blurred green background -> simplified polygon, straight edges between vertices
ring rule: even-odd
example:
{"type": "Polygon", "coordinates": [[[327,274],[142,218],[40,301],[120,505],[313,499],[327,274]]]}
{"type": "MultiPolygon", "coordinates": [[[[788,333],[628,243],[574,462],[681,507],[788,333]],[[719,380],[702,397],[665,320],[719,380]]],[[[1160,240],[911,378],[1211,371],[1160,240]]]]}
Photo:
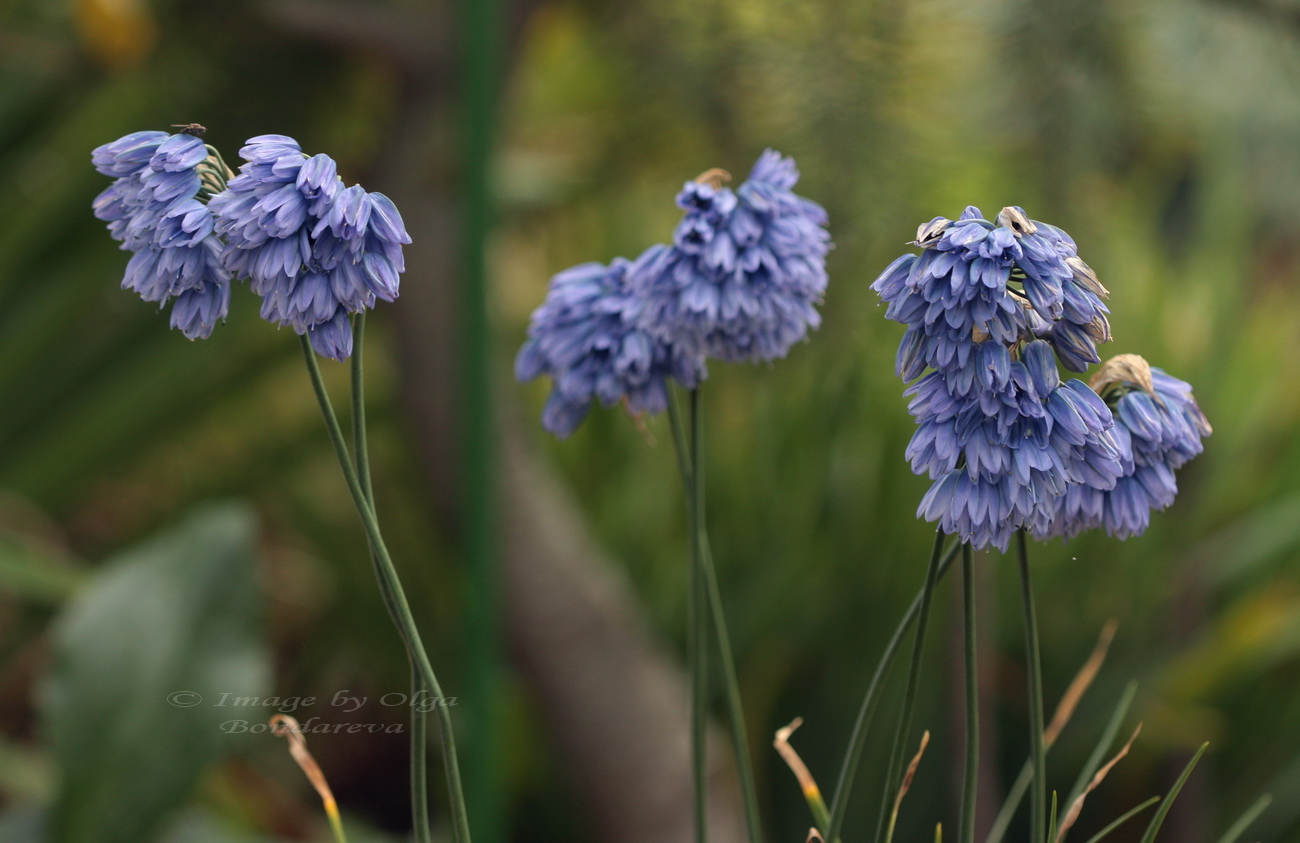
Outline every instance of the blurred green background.
{"type": "MultiPolygon", "coordinates": [[[[679,184],[716,165],[741,177],[765,146],[796,157],[804,176],[798,190],[828,207],[835,242],[822,330],[771,367],[713,366],[706,389],[710,525],[737,654],[769,838],[802,841],[810,822],[794,779],[769,745],[773,731],[802,715],[793,743],[828,792],[874,659],[921,579],[932,530],[912,517],[926,485],[902,458],[912,426],[892,363],[901,328],[885,320],[869,284],[928,218],[1013,204],[1070,232],[1111,292],[1113,353],[1135,352],[1191,383],[1215,430],[1204,454],[1180,472],[1180,500],[1134,541],[1095,536],[1034,547],[1049,711],[1112,616],[1120,627],[1108,661],[1051,758],[1052,787],[1068,788],[1129,679],[1141,683],[1131,720],[1146,724],[1132,752],[1091,797],[1073,834],[1080,840],[1169,783],[1203,739],[1212,743],[1162,839],[1211,842],[1263,791],[1275,798],[1249,839],[1300,842],[1300,302],[1300,4],[1294,0],[750,0],[367,2],[304,0],[203,4],[138,0],[9,0],[0,7],[0,584],[0,840],[327,840],[318,801],[276,737],[222,729],[233,718],[263,724],[275,707],[219,708],[220,693],[317,698],[298,719],[402,726],[406,668],[366,563],[365,545],[313,403],[293,335],[258,320],[254,298],[239,288],[229,322],[205,342],[187,343],[150,306],[117,289],[126,261],[89,209],[106,180],[89,167],[89,150],[128,132],[197,121],[232,163],[245,137],[282,132],[338,159],[344,179],[393,196],[414,236],[401,299],[372,318],[368,345],[378,508],[463,734],[478,840],[684,840],[689,823],[681,668],[686,602],[684,515],[665,421],[598,410],[569,442],[556,442],[536,423],[547,385],[514,385],[510,363],[550,275],[574,263],[632,255],[671,236],[679,184]],[[355,713],[329,703],[342,691],[369,701],[355,713]],[[165,701],[180,690],[206,698],[192,709],[165,701]]],[[[1023,659],[1014,568],[997,554],[980,554],[986,732],[982,826],[1027,753],[1023,659]]],[[[918,722],[935,738],[904,806],[898,839],[929,839],[936,820],[954,826],[961,756],[959,630],[948,583],[940,593],[918,722]]],[[[309,734],[355,839],[400,840],[407,829],[404,734],[309,734]]],[[[883,709],[868,747],[844,839],[869,834],[893,712],[883,709]]],[[[719,812],[735,817],[726,751],[718,744],[719,812]]],[[[345,367],[327,364],[326,375],[344,397],[345,367]]]]}

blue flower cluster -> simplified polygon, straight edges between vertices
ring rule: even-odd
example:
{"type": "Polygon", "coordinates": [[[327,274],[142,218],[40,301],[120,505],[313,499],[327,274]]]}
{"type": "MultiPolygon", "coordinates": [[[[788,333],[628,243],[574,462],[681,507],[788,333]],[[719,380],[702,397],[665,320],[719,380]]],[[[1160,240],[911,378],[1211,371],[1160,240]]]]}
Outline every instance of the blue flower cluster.
{"type": "Polygon", "coordinates": [[[595,397],[607,406],[625,397],[631,410],[656,413],[665,409],[669,377],[692,389],[704,376],[707,356],[729,361],[769,361],[782,357],[821,322],[817,309],[827,284],[825,257],[830,247],[826,213],[820,206],[792,192],[799,176],[793,160],[769,149],[761,155],[747,180],[735,191],[721,185],[728,174],[714,169],[684,186],[676,202],[686,212],[671,243],[652,246],[631,263],[620,258],[608,267],[587,263],[554,276],[545,303],[533,313],[528,339],[516,359],[516,373],[521,381],[550,374],[555,384],[543,415],[545,428],[566,437],[581,421],[595,397]]]}
{"type": "Polygon", "coordinates": [[[143,300],[165,305],[174,298],[170,323],[189,339],[208,338],[218,321],[224,320],[228,312],[231,274],[220,260],[221,243],[214,233],[214,220],[208,208],[199,198],[205,183],[200,171],[210,156],[202,139],[190,134],[149,131],[133,133],[94,150],[91,160],[98,171],[116,180],[93,201],[94,215],[107,223],[111,235],[131,254],[122,286],[139,294],[143,300]]]}
{"type": "Polygon", "coordinates": [[[224,237],[223,261],[237,276],[249,279],[251,289],[263,298],[261,317],[306,335],[317,353],[339,360],[349,357],[353,346],[349,315],[374,306],[376,300],[393,301],[398,295],[399,275],[404,269],[402,246],[411,242],[395,206],[384,194],[366,192],[361,186],[344,187],[333,160],[324,154],[307,157],[294,139],[280,135],[264,135],[250,139],[239,153],[246,162],[225,190],[210,200],[218,233],[224,237]]]}
{"type": "Polygon", "coordinates": [[[768,149],[759,157],[748,178],[735,193],[707,173],[699,180],[685,184],[676,202],[687,213],[674,231],[673,244],[653,247],[638,259],[633,273],[638,291],[645,303],[644,325],[655,335],[690,352],[730,361],[767,361],[784,357],[791,346],[821,324],[817,309],[827,286],[825,259],[830,247],[826,213],[821,206],[792,192],[799,177],[794,161],[768,149]]]}
{"type": "Polygon", "coordinates": [[[607,407],[624,400],[630,412],[658,414],[668,407],[667,379],[671,377],[689,388],[695,386],[703,375],[702,360],[656,339],[636,324],[641,304],[629,285],[630,262],[619,257],[609,266],[591,262],[565,270],[553,278],[545,301],[534,313],[529,335],[516,360],[516,376],[522,381],[549,374],[554,384],[542,415],[543,427],[562,438],[567,438],[584,419],[594,399],[607,407]]]}
{"type": "Polygon", "coordinates": [[[955,221],[940,217],[920,227],[915,241],[924,251],[896,259],[872,286],[889,305],[886,316],[907,326],[895,366],[900,377],[911,382],[909,410],[919,425],[906,452],[914,471],[934,480],[917,513],[978,548],[994,546],[1004,550],[1016,529],[1048,526],[1056,512],[1056,502],[1073,486],[1112,490],[1124,467],[1110,410],[1088,386],[1075,378],[1063,383],[1057,368],[1057,357],[1069,367],[1080,358],[1096,358],[1095,343],[1110,336],[1102,289],[1066,234],[1029,218],[1020,208],[1005,208],[992,223],[972,206],[955,221]],[[1055,327],[1064,321],[1074,327],[1058,332],[1055,327]],[[1074,342],[1079,335],[1095,345],[1074,342]]]}
{"type": "Polygon", "coordinates": [[[207,337],[228,312],[231,278],[244,277],[263,299],[262,317],[307,336],[317,353],[342,361],[353,351],[350,315],[397,297],[403,264],[402,246],[411,242],[396,208],[386,196],[342,184],[334,161],[325,155],[307,156],[294,139],[277,134],[251,138],[240,152],[246,162],[234,178],[214,151],[191,133],[136,132],[96,149],[91,158],[97,169],[117,180],[94,201],[95,215],[109,223],[109,232],[133,253],[123,285],[150,301],[164,302],[176,296],[171,323],[191,339],[207,337]]]}
{"type": "Polygon", "coordinates": [[[1092,379],[1092,385],[1114,407],[1115,431],[1124,451],[1124,472],[1113,489],[1106,491],[1088,487],[1071,488],[1057,503],[1057,511],[1050,524],[1035,528],[1036,538],[1071,537],[1084,530],[1103,527],[1109,535],[1125,538],[1142,534],[1149,524],[1151,512],[1166,509],[1178,495],[1174,471],[1203,450],[1202,438],[1212,433],[1210,425],[1194,399],[1190,385],[1150,365],[1138,355],[1124,354],[1108,360],[1092,379]]]}
{"type": "MultiPolygon", "coordinates": [[[[1078,372],[1099,361],[1096,344],[1110,340],[1104,289],[1065,231],[1031,219],[1018,207],[1004,208],[991,223],[975,207],[970,207],[955,221],[940,217],[919,227],[915,242],[923,252],[897,258],[872,285],[888,306],[886,317],[907,326],[896,360],[897,375],[911,382],[909,410],[918,425],[906,452],[914,471],[934,480],[917,513],[977,548],[992,546],[1005,550],[1014,531],[1024,528],[1039,537],[1075,535],[1081,530],[1104,525],[1115,535],[1132,535],[1143,531],[1150,510],[1173,502],[1172,461],[1194,456],[1208,427],[1187,390],[1181,393],[1160,374],[1160,382],[1180,396],[1158,399],[1170,412],[1158,417],[1147,392],[1115,387],[1108,381],[1061,380],[1057,364],[1078,372]]],[[[1102,370],[1131,377],[1123,363],[1102,370]]]]}

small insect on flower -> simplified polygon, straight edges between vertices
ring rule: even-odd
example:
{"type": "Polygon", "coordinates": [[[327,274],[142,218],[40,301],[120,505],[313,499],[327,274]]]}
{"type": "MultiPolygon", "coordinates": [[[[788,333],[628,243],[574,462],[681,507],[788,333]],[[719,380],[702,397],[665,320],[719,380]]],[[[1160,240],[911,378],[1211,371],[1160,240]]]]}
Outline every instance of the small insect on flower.
{"type": "Polygon", "coordinates": [[[227,315],[231,274],[220,261],[221,243],[214,234],[212,214],[204,203],[209,152],[192,130],[170,135],[160,131],[135,132],[94,149],[91,161],[99,172],[116,179],[92,204],[95,216],[108,223],[109,234],[131,253],[122,286],[139,294],[143,300],[165,305],[175,299],[170,323],[190,339],[206,338],[227,315]]]}
{"type": "Polygon", "coordinates": [[[185,124],[172,124],[172,128],[180,129],[180,134],[187,134],[196,137],[203,137],[206,133],[206,129],[203,125],[196,123],[189,123],[185,124]]]}
{"type": "Polygon", "coordinates": [[[654,245],[636,260],[631,270],[631,284],[643,303],[639,324],[650,334],[693,355],[705,355],[729,361],[769,361],[784,357],[792,346],[821,324],[818,309],[827,285],[826,256],[831,246],[826,213],[821,206],[792,192],[800,176],[793,160],[769,149],[758,158],[747,180],[734,191],[721,185],[731,177],[724,170],[710,169],[682,187],[676,202],[686,213],[674,233],[673,245],[654,245]]]}
{"type": "Polygon", "coordinates": [[[384,194],[367,192],[358,185],[345,187],[333,159],[323,153],[308,157],[295,139],[281,135],[264,135],[251,138],[239,152],[246,161],[224,191],[210,199],[218,233],[224,240],[222,264],[237,277],[248,278],[252,291],[263,297],[262,317],[307,336],[318,354],[342,361],[352,354],[352,331],[349,315],[374,307],[377,300],[392,301],[399,295],[399,276],[405,269],[402,247],[411,241],[396,207],[384,194]]]}

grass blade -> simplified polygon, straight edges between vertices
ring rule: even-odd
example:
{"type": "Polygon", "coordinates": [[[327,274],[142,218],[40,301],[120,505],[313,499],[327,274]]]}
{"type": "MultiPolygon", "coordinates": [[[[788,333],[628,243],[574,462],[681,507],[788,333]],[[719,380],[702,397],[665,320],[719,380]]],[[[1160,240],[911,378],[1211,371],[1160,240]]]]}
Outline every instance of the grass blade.
{"type": "Polygon", "coordinates": [[[1209,744],[1207,742],[1202,744],[1180,775],[1152,819],[1146,831],[1141,839],[1140,843],[1152,843],[1156,836],[1174,801],[1207,748],[1209,744]]]}

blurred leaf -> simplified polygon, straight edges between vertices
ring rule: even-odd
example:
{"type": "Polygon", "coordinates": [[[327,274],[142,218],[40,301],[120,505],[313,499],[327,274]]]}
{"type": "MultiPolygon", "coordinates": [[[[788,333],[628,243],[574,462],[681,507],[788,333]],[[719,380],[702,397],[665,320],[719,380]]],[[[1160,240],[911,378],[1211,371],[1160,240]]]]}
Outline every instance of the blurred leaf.
{"type": "Polygon", "coordinates": [[[102,63],[113,68],[126,68],[136,66],[148,55],[156,40],[156,26],[147,7],[138,0],[79,0],[76,7],[77,22],[86,48],[102,63]]]}
{"type": "Polygon", "coordinates": [[[1272,801],[1271,795],[1263,794],[1229,829],[1220,839],[1217,843],[1235,843],[1258,817],[1268,808],[1272,801]]]}
{"type": "MultiPolygon", "coordinates": [[[[19,802],[48,802],[53,788],[53,772],[48,755],[35,749],[6,740],[0,740],[0,793],[4,796],[7,806],[19,802]]],[[[0,834],[0,840],[10,840],[8,836],[0,834]]],[[[5,827],[0,822],[0,830],[5,827]]]]}
{"type": "Polygon", "coordinates": [[[0,536],[0,589],[14,594],[21,598],[43,603],[57,604],[70,595],[86,579],[84,571],[70,565],[68,560],[51,548],[33,540],[12,536],[0,536]]]}
{"type": "Polygon", "coordinates": [[[179,527],[112,562],[57,621],[54,639],[55,665],[43,698],[44,721],[62,778],[51,819],[50,840],[54,843],[106,843],[147,840],[190,791],[203,768],[234,748],[238,738],[220,728],[228,713],[207,704],[224,693],[246,696],[264,695],[269,669],[261,637],[259,596],[253,573],[253,519],[244,508],[228,504],[194,514],[179,527]],[[172,694],[185,694],[182,706],[169,703],[172,694]]]}
{"type": "Polygon", "coordinates": [[[0,839],[8,843],[44,843],[45,812],[33,806],[25,806],[0,815],[0,839]]]}

